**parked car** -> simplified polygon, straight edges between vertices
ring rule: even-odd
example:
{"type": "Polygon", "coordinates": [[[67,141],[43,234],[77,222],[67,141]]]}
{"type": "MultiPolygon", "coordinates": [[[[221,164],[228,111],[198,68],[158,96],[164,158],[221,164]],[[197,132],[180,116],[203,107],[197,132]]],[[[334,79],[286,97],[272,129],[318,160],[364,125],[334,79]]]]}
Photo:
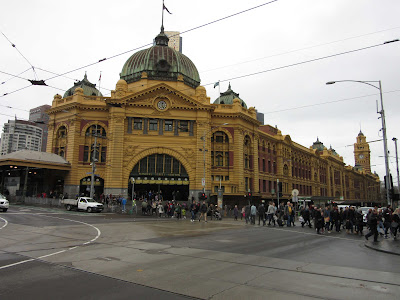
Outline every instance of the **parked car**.
{"type": "Polygon", "coordinates": [[[4,212],[6,212],[8,210],[9,206],[9,202],[5,196],[1,194],[0,195],[0,209],[4,212]]]}
{"type": "Polygon", "coordinates": [[[68,211],[72,210],[73,209],[86,211],[90,213],[96,211],[96,212],[100,212],[104,209],[103,204],[97,202],[93,199],[89,197],[80,197],[77,199],[65,199],[61,200],[62,203],[68,211]]]}

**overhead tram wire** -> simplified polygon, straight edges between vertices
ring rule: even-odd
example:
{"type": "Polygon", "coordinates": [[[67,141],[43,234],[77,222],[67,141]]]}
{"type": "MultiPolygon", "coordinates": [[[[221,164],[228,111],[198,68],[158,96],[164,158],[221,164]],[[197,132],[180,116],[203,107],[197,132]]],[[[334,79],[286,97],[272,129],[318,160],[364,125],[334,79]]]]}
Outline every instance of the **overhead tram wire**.
{"type": "MultiPolygon", "coordinates": [[[[244,75],[233,77],[228,79],[220,80],[218,81],[221,82],[225,82],[248,77],[265,73],[278,70],[287,68],[304,64],[317,61],[342,55],[356,52],[373,48],[393,43],[399,41],[399,39],[395,39],[393,40],[378,44],[374,45],[347,51],[335,54],[329,55],[300,62],[287,65],[269,69],[244,75]]],[[[215,83],[214,81],[213,83],[209,83],[203,86],[211,85],[215,83]]]]}
{"type": "Polygon", "coordinates": [[[384,32],[400,28],[400,25],[399,27],[395,27],[374,32],[372,32],[356,36],[346,38],[329,42],[310,46],[292,50],[267,56],[254,59],[240,62],[233,64],[219,67],[212,69],[201,71],[201,73],[205,73],[230,67],[236,66],[240,65],[270,58],[280,56],[297,52],[310,49],[333,44],[366,36],[384,32]]]}
{"type": "MultiPolygon", "coordinates": [[[[98,64],[107,60],[109,60],[120,56],[143,48],[148,46],[152,46],[154,44],[150,43],[149,43],[130,50],[128,50],[112,56],[101,59],[96,62],[91,63],[81,67],[62,73],[59,75],[51,77],[45,80],[46,81],[65,75],[85,68],[98,64]]],[[[204,27],[224,20],[253,10],[275,2],[278,2],[280,0],[272,0],[256,6],[246,9],[241,11],[221,18],[201,25],[192,28],[181,32],[180,34],[182,34],[199,29],[204,27]]]]}
{"type": "Polygon", "coordinates": [[[38,79],[37,76],[35,69],[35,68],[30,62],[22,53],[16,46],[15,44],[11,42],[9,38],[1,31],[0,31],[2,34],[7,40],[11,45],[12,47],[16,49],[18,53],[22,56],[31,67],[32,69],[36,80],[38,79]]]}
{"type": "MultiPolygon", "coordinates": [[[[19,76],[31,69],[32,68],[29,68],[24,71],[16,75],[14,75],[10,74],[11,78],[8,79],[0,83],[3,84],[4,84],[9,81],[16,78],[20,78],[17,76],[19,76]]],[[[1,73],[5,73],[3,72],[1,72],[0,70],[1,73]]]]}
{"type": "MultiPolygon", "coordinates": [[[[300,109],[317,106],[335,103],[339,102],[343,102],[348,101],[355,100],[368,97],[380,95],[378,94],[370,94],[361,96],[354,97],[341,99],[324,102],[317,103],[306,105],[295,107],[284,109],[272,111],[270,111],[263,114],[268,114],[281,112],[295,110],[300,109]]],[[[394,90],[390,91],[386,91],[382,93],[384,94],[388,94],[391,93],[400,92],[400,90],[394,90]]]]}

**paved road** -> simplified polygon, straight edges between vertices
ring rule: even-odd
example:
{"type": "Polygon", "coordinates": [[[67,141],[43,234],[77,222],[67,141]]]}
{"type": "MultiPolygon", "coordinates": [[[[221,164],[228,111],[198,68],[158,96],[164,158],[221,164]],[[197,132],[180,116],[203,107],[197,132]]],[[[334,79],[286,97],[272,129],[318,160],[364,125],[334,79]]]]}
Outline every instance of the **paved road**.
{"type": "Polygon", "coordinates": [[[85,299],[89,298],[112,299],[129,299],[133,295],[150,299],[183,299],[190,296],[205,299],[241,299],[249,297],[256,299],[316,299],[377,299],[396,298],[400,291],[400,261],[397,257],[365,248],[361,237],[347,234],[319,236],[309,228],[271,228],[247,225],[230,220],[216,221],[205,223],[145,218],[133,220],[131,216],[118,216],[111,214],[94,214],[67,212],[61,210],[12,207],[8,212],[0,215],[0,276],[0,299],[22,299],[29,295],[31,299],[85,299]]]}

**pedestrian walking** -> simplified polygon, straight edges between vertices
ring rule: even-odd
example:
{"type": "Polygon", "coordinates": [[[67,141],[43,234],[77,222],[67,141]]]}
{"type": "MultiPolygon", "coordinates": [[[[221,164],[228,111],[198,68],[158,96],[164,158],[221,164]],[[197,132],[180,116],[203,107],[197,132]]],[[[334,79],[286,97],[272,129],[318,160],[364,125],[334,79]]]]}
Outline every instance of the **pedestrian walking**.
{"type": "Polygon", "coordinates": [[[235,205],[234,210],[234,220],[237,221],[239,212],[237,205],[235,205]]]}
{"type": "Polygon", "coordinates": [[[251,224],[254,225],[255,225],[255,221],[257,210],[256,205],[255,207],[254,202],[251,207],[251,212],[250,210],[251,218],[251,224]]]}
{"type": "Polygon", "coordinates": [[[207,213],[208,209],[207,205],[204,200],[200,208],[200,213],[201,213],[199,218],[199,222],[200,222],[202,217],[204,216],[204,221],[207,222],[207,213]]]}
{"type": "Polygon", "coordinates": [[[258,208],[258,217],[259,215],[258,222],[259,222],[258,225],[260,225],[260,221],[262,220],[263,224],[264,227],[266,223],[265,216],[265,208],[263,203],[261,203],[258,208]]]}
{"type": "Polygon", "coordinates": [[[368,221],[369,225],[370,232],[364,236],[367,241],[369,237],[373,235],[374,235],[374,242],[378,242],[378,233],[377,229],[378,219],[378,215],[376,209],[374,209],[371,214],[368,221]]]}
{"type": "Polygon", "coordinates": [[[276,213],[276,209],[277,210],[274,202],[270,202],[268,208],[267,212],[268,218],[269,221],[268,226],[271,226],[271,220],[273,223],[274,228],[276,225],[275,219],[274,217],[276,213]]]}

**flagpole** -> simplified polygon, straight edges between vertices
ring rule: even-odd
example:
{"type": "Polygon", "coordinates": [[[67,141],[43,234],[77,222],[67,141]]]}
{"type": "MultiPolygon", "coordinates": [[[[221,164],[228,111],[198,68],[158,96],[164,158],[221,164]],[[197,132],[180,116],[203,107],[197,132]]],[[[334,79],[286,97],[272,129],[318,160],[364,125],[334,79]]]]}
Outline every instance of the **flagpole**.
{"type": "MultiPolygon", "coordinates": [[[[218,78],[218,97],[221,97],[221,82],[218,78]]],[[[221,103],[221,99],[219,99],[220,101],[221,103]]]]}
{"type": "Polygon", "coordinates": [[[100,70],[99,84],[99,92],[101,93],[100,89],[101,83],[101,72],[100,70]]]}
{"type": "Polygon", "coordinates": [[[163,20],[164,12],[164,8],[165,4],[164,6],[164,0],[163,0],[162,13],[162,21],[161,32],[164,32],[163,20]]]}

